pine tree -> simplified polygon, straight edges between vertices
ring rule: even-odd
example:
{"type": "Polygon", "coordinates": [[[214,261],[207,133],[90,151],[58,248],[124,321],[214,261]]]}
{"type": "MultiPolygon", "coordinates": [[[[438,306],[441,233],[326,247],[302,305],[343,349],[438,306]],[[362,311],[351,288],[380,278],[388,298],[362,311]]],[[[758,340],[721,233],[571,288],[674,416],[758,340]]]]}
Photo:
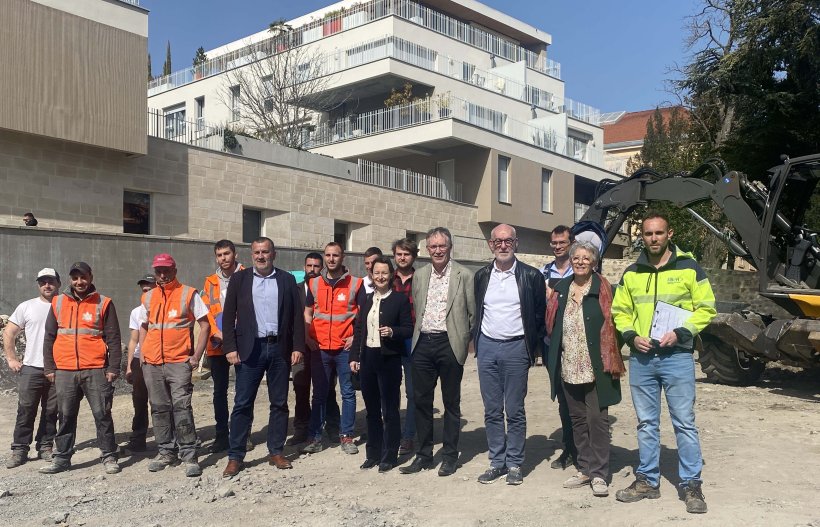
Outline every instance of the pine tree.
{"type": "Polygon", "coordinates": [[[149,52],[148,54],[148,60],[147,64],[148,68],[148,81],[149,81],[153,80],[152,69],[151,56],[149,52]]]}
{"type": "Polygon", "coordinates": [[[165,62],[163,66],[163,76],[172,74],[171,53],[170,41],[168,41],[166,51],[166,58],[165,62]]]}

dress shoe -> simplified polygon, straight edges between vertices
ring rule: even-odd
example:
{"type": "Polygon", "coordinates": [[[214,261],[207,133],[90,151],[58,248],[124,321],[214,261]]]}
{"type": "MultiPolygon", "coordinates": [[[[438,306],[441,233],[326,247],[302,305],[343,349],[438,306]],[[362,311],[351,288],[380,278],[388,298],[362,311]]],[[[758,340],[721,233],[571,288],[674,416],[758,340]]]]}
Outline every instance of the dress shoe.
{"type": "Polygon", "coordinates": [[[399,471],[403,474],[412,474],[417,473],[423,470],[427,470],[431,469],[434,465],[432,460],[426,460],[420,457],[416,457],[411,464],[403,467],[400,467],[399,471]]]}
{"type": "Polygon", "coordinates": [[[239,460],[229,460],[227,465],[222,474],[223,478],[230,478],[237,475],[243,468],[243,462],[239,460]]]}
{"type": "Polygon", "coordinates": [[[384,462],[383,463],[379,463],[378,467],[378,472],[380,473],[384,473],[388,472],[394,468],[396,464],[384,462]]]}
{"type": "Polygon", "coordinates": [[[457,466],[455,461],[444,460],[441,465],[438,471],[438,476],[445,477],[453,475],[456,471],[457,466]]]}
{"type": "Polygon", "coordinates": [[[269,464],[276,467],[278,469],[283,470],[288,469],[292,469],[292,463],[287,458],[280,454],[276,454],[269,457],[269,464]]]}
{"type": "Polygon", "coordinates": [[[379,462],[375,460],[367,459],[360,465],[360,469],[365,470],[372,468],[380,464],[379,463],[379,462]]]}

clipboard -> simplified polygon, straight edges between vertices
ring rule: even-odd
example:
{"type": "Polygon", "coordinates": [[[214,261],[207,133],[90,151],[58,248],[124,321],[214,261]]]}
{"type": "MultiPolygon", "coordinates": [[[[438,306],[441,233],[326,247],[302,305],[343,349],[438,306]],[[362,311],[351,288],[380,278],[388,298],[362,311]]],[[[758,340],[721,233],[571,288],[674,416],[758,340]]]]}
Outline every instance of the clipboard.
{"type": "MultiPolygon", "coordinates": [[[[658,342],[664,335],[675,328],[682,327],[692,314],[689,310],[660,301],[658,301],[655,307],[650,332],[650,338],[658,342]]],[[[693,344],[693,339],[688,342],[679,342],[678,345],[682,347],[692,348],[693,344]]]]}

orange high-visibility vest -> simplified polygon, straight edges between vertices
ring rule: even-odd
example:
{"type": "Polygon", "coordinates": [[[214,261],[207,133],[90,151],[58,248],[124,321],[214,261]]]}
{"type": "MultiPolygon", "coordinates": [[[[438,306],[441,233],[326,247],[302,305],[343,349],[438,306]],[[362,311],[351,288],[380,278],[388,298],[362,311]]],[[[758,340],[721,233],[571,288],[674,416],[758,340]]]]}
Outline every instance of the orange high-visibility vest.
{"type": "Polygon", "coordinates": [[[166,285],[159,285],[143,294],[142,303],[148,314],[148,325],[146,337],[140,349],[144,361],[154,365],[184,362],[193,354],[193,331],[195,319],[189,308],[196,289],[180,284],[176,279],[166,285]]]}
{"type": "MultiPolygon", "coordinates": [[[[220,302],[221,294],[221,281],[216,272],[206,278],[203,289],[200,294],[203,301],[209,310],[208,319],[211,329],[210,334],[213,335],[220,330],[216,322],[216,318],[222,311],[222,306],[220,302]]],[[[209,356],[218,356],[223,355],[222,345],[214,346],[210,338],[207,344],[206,351],[209,356]]],[[[246,269],[240,264],[235,272],[246,269]]]]}
{"type": "Polygon", "coordinates": [[[356,301],[356,296],[362,280],[357,277],[347,275],[332,286],[326,282],[322,276],[311,278],[309,285],[314,301],[313,310],[313,320],[310,330],[311,337],[315,339],[322,350],[339,350],[344,348],[344,339],[353,335],[353,329],[355,318],[358,312],[358,305],[356,301]]]}
{"type": "Polygon", "coordinates": [[[58,324],[57,334],[53,347],[53,356],[57,369],[74,371],[86,369],[103,368],[107,366],[107,347],[103,337],[104,317],[111,300],[95,291],[81,300],[68,293],[59,294],[52,299],[52,309],[58,324]]]}

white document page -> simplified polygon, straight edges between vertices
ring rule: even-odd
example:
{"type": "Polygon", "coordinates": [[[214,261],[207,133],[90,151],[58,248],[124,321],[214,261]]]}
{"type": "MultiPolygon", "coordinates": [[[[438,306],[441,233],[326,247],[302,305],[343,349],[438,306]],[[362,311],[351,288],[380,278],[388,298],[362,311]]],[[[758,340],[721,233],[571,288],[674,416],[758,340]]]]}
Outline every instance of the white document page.
{"type": "MultiPolygon", "coordinates": [[[[659,341],[666,333],[684,325],[684,322],[692,315],[691,311],[660,301],[656,303],[650,333],[650,338],[659,341]]],[[[680,344],[691,348],[692,342],[680,344]]]]}

